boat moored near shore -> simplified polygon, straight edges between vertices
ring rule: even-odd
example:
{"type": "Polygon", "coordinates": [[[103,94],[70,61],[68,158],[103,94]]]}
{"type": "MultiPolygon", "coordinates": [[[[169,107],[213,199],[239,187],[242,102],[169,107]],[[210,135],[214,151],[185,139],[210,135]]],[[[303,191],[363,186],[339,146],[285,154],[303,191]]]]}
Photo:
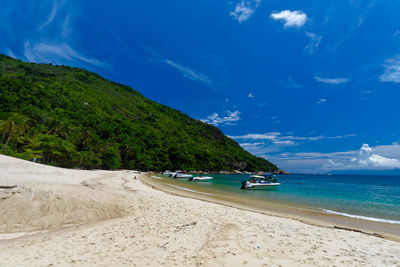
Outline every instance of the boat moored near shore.
{"type": "Polygon", "coordinates": [[[200,176],[193,177],[188,180],[191,181],[209,181],[213,179],[213,177],[209,176],[204,176],[200,175],[200,176]]]}
{"type": "Polygon", "coordinates": [[[275,187],[280,185],[282,184],[278,182],[276,175],[269,174],[266,174],[262,175],[251,175],[248,181],[243,181],[241,187],[241,189],[263,189],[271,187],[275,187]]]}
{"type": "Polygon", "coordinates": [[[171,176],[172,172],[168,170],[166,170],[166,171],[162,173],[162,175],[171,176]]]}
{"type": "Polygon", "coordinates": [[[194,176],[192,175],[183,173],[182,171],[177,171],[170,176],[173,178],[191,178],[194,176]]]}

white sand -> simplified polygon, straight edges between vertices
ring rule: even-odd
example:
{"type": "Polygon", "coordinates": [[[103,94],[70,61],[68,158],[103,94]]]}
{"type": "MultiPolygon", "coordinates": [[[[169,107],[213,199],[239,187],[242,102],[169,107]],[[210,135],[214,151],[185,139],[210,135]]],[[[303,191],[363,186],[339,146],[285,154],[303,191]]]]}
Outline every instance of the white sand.
{"type": "Polygon", "coordinates": [[[114,172],[69,170],[45,166],[0,155],[0,185],[19,185],[16,189],[0,189],[0,255],[0,266],[92,265],[108,266],[113,265],[148,266],[305,266],[313,265],[324,266],[400,266],[400,243],[360,233],[309,225],[295,220],[264,215],[197,200],[170,195],[150,188],[138,180],[132,180],[136,173],[125,171],[114,172]]]}

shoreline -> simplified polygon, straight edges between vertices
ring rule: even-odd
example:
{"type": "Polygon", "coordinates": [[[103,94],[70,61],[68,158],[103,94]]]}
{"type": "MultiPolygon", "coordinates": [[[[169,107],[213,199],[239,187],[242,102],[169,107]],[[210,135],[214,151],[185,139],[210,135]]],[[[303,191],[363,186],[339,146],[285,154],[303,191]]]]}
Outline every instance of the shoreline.
{"type": "Polygon", "coordinates": [[[225,206],[208,200],[219,197],[212,193],[183,191],[178,188],[165,186],[170,192],[160,191],[145,183],[146,180],[163,182],[163,179],[154,179],[134,171],[90,171],[59,168],[34,163],[0,155],[0,182],[5,189],[1,189],[0,210],[0,265],[11,266],[93,266],[100,265],[115,266],[238,266],[399,266],[400,247],[398,242],[356,232],[315,226],[292,219],[274,216],[269,212],[254,212],[245,207],[235,207],[226,200],[225,206]],[[186,196],[175,196],[177,191],[186,196]]]}
{"type": "Polygon", "coordinates": [[[157,190],[174,195],[187,198],[191,198],[222,205],[248,211],[255,212],[261,214],[275,216],[287,219],[291,219],[311,225],[333,229],[340,229],[349,231],[362,233],[368,235],[383,238],[389,240],[400,242],[400,226],[382,222],[367,221],[362,219],[347,217],[342,215],[330,214],[313,210],[303,209],[298,207],[294,207],[287,204],[275,203],[269,203],[267,207],[258,201],[252,200],[247,200],[231,195],[212,194],[204,190],[194,190],[185,188],[171,184],[169,180],[161,178],[156,176],[152,177],[153,174],[139,176],[141,181],[145,184],[157,190]]]}

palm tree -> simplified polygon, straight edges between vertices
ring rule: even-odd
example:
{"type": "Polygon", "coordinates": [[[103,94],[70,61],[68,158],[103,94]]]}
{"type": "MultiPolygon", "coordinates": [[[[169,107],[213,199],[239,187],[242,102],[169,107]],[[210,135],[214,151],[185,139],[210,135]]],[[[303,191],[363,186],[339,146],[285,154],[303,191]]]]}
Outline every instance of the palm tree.
{"type": "Polygon", "coordinates": [[[0,145],[3,144],[4,139],[6,134],[6,129],[5,131],[6,127],[5,122],[6,121],[0,120],[0,130],[3,130],[3,132],[1,140],[0,145]]]}
{"type": "Polygon", "coordinates": [[[28,118],[23,115],[16,113],[11,113],[9,117],[7,119],[0,122],[0,130],[3,131],[2,139],[0,144],[3,144],[4,139],[7,135],[7,138],[2,148],[3,154],[8,144],[11,137],[14,133],[20,135],[24,134],[28,126],[27,124],[28,120],[28,118]]]}
{"type": "MultiPolygon", "coordinates": [[[[15,123],[9,118],[6,120],[4,120],[0,122],[0,128],[3,132],[1,141],[0,145],[1,143],[2,145],[5,140],[6,135],[9,134],[9,138],[10,137],[12,133],[15,126],[15,123]]],[[[5,148],[8,143],[9,139],[8,137],[7,140],[7,141],[5,145],[4,145],[2,150],[4,151],[5,148]]]]}

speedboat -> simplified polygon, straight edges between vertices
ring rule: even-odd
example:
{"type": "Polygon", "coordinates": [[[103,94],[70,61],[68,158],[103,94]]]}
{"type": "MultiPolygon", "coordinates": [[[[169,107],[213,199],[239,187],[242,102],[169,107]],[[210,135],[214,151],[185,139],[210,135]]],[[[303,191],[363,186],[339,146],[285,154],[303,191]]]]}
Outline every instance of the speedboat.
{"type": "Polygon", "coordinates": [[[172,172],[171,172],[168,170],[164,172],[163,171],[162,175],[170,176],[172,172]]]}
{"type": "Polygon", "coordinates": [[[243,181],[241,187],[241,189],[261,189],[266,188],[279,186],[281,183],[279,183],[276,176],[271,174],[265,174],[263,175],[251,175],[248,181],[243,181]]]}
{"type": "Polygon", "coordinates": [[[167,176],[172,177],[173,177],[179,172],[183,172],[179,170],[174,171],[176,172],[167,171],[165,172],[167,176]]]}
{"type": "Polygon", "coordinates": [[[171,176],[174,178],[190,178],[194,177],[192,175],[183,173],[183,172],[178,171],[176,172],[171,176]]]}
{"type": "Polygon", "coordinates": [[[214,178],[209,176],[204,176],[200,175],[200,176],[193,177],[188,180],[191,181],[206,181],[211,180],[214,178]]]}

